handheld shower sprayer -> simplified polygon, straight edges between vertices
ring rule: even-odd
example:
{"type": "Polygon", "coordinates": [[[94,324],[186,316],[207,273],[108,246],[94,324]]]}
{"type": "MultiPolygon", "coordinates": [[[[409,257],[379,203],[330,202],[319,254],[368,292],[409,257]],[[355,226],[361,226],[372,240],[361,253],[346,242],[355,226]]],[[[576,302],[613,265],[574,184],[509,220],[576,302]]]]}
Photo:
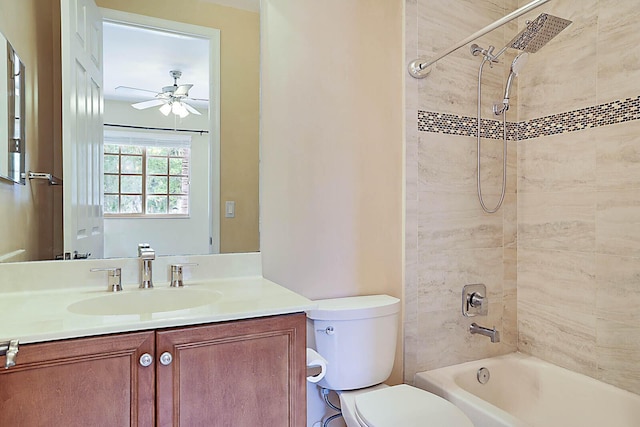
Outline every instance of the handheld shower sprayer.
{"type": "Polygon", "coordinates": [[[493,106],[493,111],[495,115],[501,115],[509,109],[509,102],[511,86],[515,77],[517,77],[520,72],[524,67],[528,59],[528,52],[523,52],[518,55],[514,59],[511,66],[511,70],[506,83],[505,87],[505,91],[502,103],[495,103],[493,106]]]}
{"type": "Polygon", "coordinates": [[[505,196],[507,175],[507,131],[506,112],[509,108],[509,102],[511,87],[515,78],[523,68],[528,58],[528,52],[535,53],[571,23],[571,21],[543,13],[532,21],[527,21],[525,28],[513,38],[510,42],[494,55],[492,46],[487,51],[475,44],[471,45],[471,52],[473,56],[484,55],[478,72],[477,125],[477,191],[479,202],[485,213],[496,213],[503,202],[505,196]],[[503,147],[502,172],[502,185],[500,198],[493,209],[486,206],[483,198],[481,184],[481,160],[482,118],[481,114],[482,96],[481,84],[483,67],[487,61],[494,62],[509,48],[517,49],[522,51],[512,62],[502,102],[497,102],[493,107],[493,112],[497,115],[502,115],[502,127],[503,133],[502,137],[503,147]]]}

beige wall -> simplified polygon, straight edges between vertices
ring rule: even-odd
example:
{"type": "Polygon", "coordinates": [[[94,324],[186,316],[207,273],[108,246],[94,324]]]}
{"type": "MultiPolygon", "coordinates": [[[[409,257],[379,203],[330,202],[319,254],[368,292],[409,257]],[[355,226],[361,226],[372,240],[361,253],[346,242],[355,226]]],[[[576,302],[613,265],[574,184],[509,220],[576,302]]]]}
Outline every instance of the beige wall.
{"type": "Polygon", "coordinates": [[[143,0],[97,0],[98,6],[163,19],[219,29],[221,33],[221,127],[220,131],[221,161],[221,252],[250,252],[259,250],[259,208],[258,204],[259,182],[259,153],[258,130],[259,104],[259,35],[260,19],[258,13],[216,5],[212,3],[195,0],[171,1],[143,0]],[[236,217],[232,219],[224,217],[224,203],[227,199],[236,201],[236,217]]]}
{"type": "Polygon", "coordinates": [[[521,120],[546,116],[627,98],[636,98],[635,120],[591,129],[519,141],[518,164],[518,310],[519,348],[523,351],[640,394],[640,316],[637,308],[640,303],[640,221],[640,123],[637,119],[640,73],[640,13],[633,1],[586,0],[578,7],[570,2],[551,2],[540,10],[574,21],[557,39],[531,57],[519,84],[521,120]]]}
{"type": "MultiPolygon", "coordinates": [[[[53,78],[55,65],[59,66],[59,48],[54,37],[56,26],[51,20],[51,15],[59,14],[54,3],[31,0],[20,1],[0,0],[0,30],[11,43],[26,67],[25,87],[26,91],[26,169],[39,172],[53,172],[54,147],[59,144],[59,121],[56,122],[53,78]]],[[[25,186],[0,181],[0,257],[8,253],[19,252],[17,256],[6,261],[49,259],[54,256],[54,200],[61,197],[60,187],[50,187],[44,183],[35,181],[31,184],[28,180],[25,186]]]]}
{"type": "MultiPolygon", "coordinates": [[[[418,110],[429,111],[476,118],[477,74],[481,59],[470,54],[468,48],[462,48],[439,62],[425,79],[406,78],[406,131],[405,332],[405,381],[412,382],[416,372],[513,351],[516,347],[516,173],[516,144],[509,141],[507,188],[504,204],[495,215],[482,212],[476,193],[476,137],[418,131],[418,110]],[[482,282],[486,285],[490,303],[488,317],[466,318],[461,313],[461,295],[463,285],[482,282]],[[473,320],[486,327],[495,327],[501,332],[501,342],[493,345],[488,338],[469,334],[468,327],[473,320]]],[[[407,0],[406,5],[406,52],[405,65],[419,56],[428,56],[447,47],[501,17],[513,9],[512,1],[484,2],[444,2],[437,0],[407,0]]],[[[483,192],[486,204],[492,208],[498,202],[502,180],[502,139],[482,139],[483,192]]],[[[491,102],[502,97],[502,87],[508,68],[501,64],[493,67],[486,66],[483,75],[483,117],[490,120],[491,102]]],[[[499,50],[513,35],[515,27],[510,24],[476,41],[485,48],[492,44],[499,50]]],[[[516,121],[513,107],[509,112],[510,120],[516,121]]],[[[514,56],[509,53],[506,62],[514,56]]]]}
{"type": "MultiPolygon", "coordinates": [[[[402,1],[327,1],[320,3],[309,1],[267,0],[262,3],[261,53],[262,57],[261,156],[261,244],[264,276],[310,298],[325,298],[351,295],[385,293],[400,297],[402,292],[402,1]]],[[[399,350],[394,374],[395,382],[400,379],[401,354],[399,350]]]]}

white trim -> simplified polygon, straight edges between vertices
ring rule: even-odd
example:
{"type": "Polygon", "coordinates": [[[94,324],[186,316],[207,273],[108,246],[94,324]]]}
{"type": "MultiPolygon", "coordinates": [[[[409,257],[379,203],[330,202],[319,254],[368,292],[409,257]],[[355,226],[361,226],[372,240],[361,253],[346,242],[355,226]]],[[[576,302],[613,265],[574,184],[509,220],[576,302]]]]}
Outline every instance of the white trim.
{"type": "Polygon", "coordinates": [[[104,139],[105,143],[114,144],[120,144],[144,146],[191,146],[192,140],[191,135],[168,134],[168,131],[159,131],[155,133],[127,131],[111,130],[104,130],[104,139]]]}
{"type": "Polygon", "coordinates": [[[146,27],[164,31],[172,31],[195,37],[208,38],[210,47],[209,62],[209,115],[210,165],[209,174],[210,196],[210,226],[209,235],[212,239],[209,249],[212,254],[220,253],[220,30],[213,28],[194,25],[109,9],[100,8],[104,20],[146,27]]]}

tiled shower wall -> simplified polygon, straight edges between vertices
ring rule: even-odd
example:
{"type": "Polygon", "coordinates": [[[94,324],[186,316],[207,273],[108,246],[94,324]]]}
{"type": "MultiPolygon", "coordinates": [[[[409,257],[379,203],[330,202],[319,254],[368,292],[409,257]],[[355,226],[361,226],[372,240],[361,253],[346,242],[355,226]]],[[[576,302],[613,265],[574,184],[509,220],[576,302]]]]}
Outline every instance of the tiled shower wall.
{"type": "MultiPolygon", "coordinates": [[[[503,207],[496,215],[485,214],[480,207],[476,194],[476,138],[458,130],[448,133],[419,131],[416,120],[420,112],[426,126],[430,119],[421,112],[438,112],[444,118],[443,127],[447,127],[452,116],[476,117],[476,80],[480,58],[472,56],[467,48],[462,48],[438,63],[427,78],[419,80],[406,76],[406,201],[405,330],[405,381],[412,382],[415,372],[514,351],[516,347],[516,159],[515,140],[509,143],[507,191],[503,207]],[[462,286],[471,283],[486,283],[490,303],[488,317],[469,319],[461,315],[462,286]],[[493,345],[487,337],[469,335],[468,326],[474,320],[489,328],[495,325],[502,335],[501,343],[493,345]]],[[[408,0],[406,4],[406,63],[420,56],[429,56],[501,17],[514,8],[514,1],[474,1],[408,0]]],[[[499,198],[502,175],[502,140],[483,138],[483,189],[486,205],[494,205],[499,198]]],[[[487,64],[483,77],[483,112],[490,111],[493,100],[502,98],[502,84],[509,70],[502,63],[490,68],[487,64]]],[[[477,42],[486,48],[492,44],[499,50],[516,32],[516,23],[493,32],[477,42]]],[[[515,121],[517,109],[512,107],[509,119],[515,121]]],[[[467,120],[467,126],[475,133],[473,120],[467,120]]]]}
{"type": "MultiPolygon", "coordinates": [[[[636,307],[640,304],[640,89],[640,14],[630,1],[590,0],[579,2],[555,0],[520,19],[519,28],[543,11],[574,21],[572,25],[537,53],[532,55],[518,79],[518,110],[510,109],[508,119],[518,131],[510,147],[507,194],[504,207],[495,215],[482,214],[475,195],[475,139],[458,130],[418,128],[417,117],[434,112],[462,117],[458,125],[475,116],[477,59],[464,48],[439,63],[430,76],[420,81],[407,77],[407,167],[405,379],[410,382],[415,372],[518,349],[640,394],[640,316],[636,307]],[[492,302],[489,316],[478,322],[501,329],[504,343],[492,346],[485,337],[471,337],[467,331],[469,321],[460,315],[460,289],[465,283],[486,282],[492,302]]],[[[407,63],[416,55],[426,55],[460,39],[521,5],[508,2],[473,2],[460,0],[441,8],[436,0],[409,0],[406,4],[407,63]]],[[[500,188],[500,140],[482,140],[487,163],[482,166],[488,200],[500,188]]],[[[499,98],[508,69],[495,66],[482,81],[488,103],[482,110],[487,118],[491,100],[499,98]]],[[[485,36],[477,44],[501,46],[518,31],[514,24],[485,36]]]]}
{"type": "MultiPolygon", "coordinates": [[[[581,2],[554,0],[541,7],[537,14],[543,11],[575,21],[558,38],[532,56],[521,74],[518,88],[520,121],[581,109],[582,120],[591,128],[522,140],[518,142],[518,309],[519,349],[557,364],[640,394],[640,205],[640,11],[636,2],[623,0],[586,0],[581,2]]],[[[581,121],[574,115],[574,123],[581,121]]]]}

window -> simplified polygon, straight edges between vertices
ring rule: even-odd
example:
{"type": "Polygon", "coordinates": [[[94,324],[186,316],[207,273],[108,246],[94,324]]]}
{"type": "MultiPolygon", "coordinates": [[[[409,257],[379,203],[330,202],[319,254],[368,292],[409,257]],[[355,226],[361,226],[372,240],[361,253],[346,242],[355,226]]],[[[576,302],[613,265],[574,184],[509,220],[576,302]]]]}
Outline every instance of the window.
{"type": "Polygon", "coordinates": [[[168,216],[185,217],[189,215],[190,142],[189,136],[160,135],[119,132],[105,132],[104,147],[104,216],[130,216],[147,217],[168,216]]]}

